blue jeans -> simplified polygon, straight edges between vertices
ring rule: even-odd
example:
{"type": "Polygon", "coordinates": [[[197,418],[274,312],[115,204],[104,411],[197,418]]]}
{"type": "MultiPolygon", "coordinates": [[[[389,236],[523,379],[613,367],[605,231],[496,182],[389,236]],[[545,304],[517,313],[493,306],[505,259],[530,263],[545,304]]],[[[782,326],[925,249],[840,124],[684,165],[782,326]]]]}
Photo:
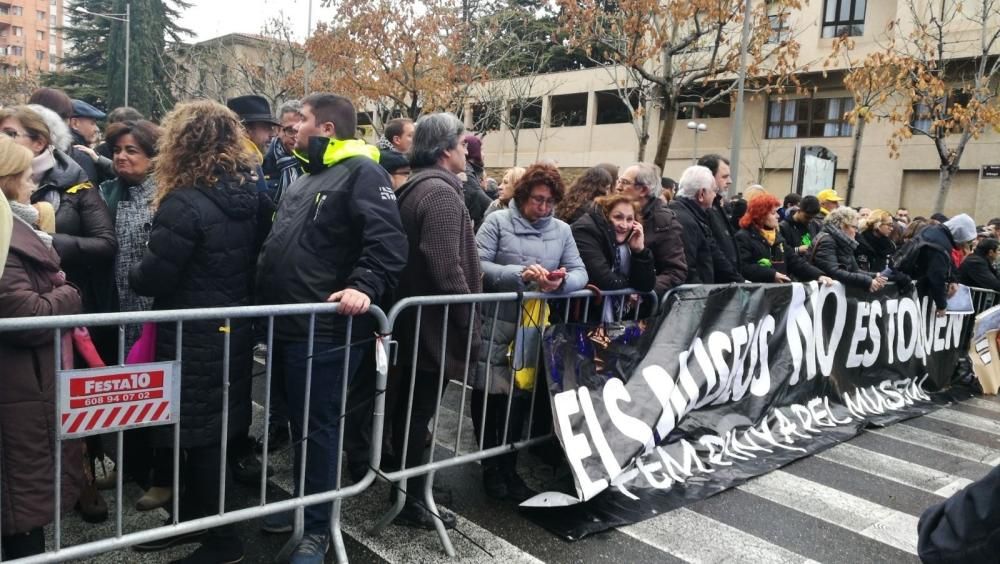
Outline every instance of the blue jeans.
{"type": "MultiPolygon", "coordinates": [[[[305,494],[310,494],[330,491],[336,488],[336,477],[340,455],[339,433],[344,372],[344,356],[347,352],[343,342],[324,342],[316,340],[314,344],[310,401],[308,439],[305,466],[305,494]]],[[[276,348],[273,359],[284,368],[289,415],[295,447],[295,487],[298,494],[301,459],[302,431],[304,422],[307,356],[307,342],[275,341],[276,348]]],[[[329,529],[332,504],[325,503],[305,507],[305,533],[326,533],[329,529]]],[[[363,354],[363,348],[355,346],[350,348],[350,358],[347,373],[348,383],[357,371],[363,354]]]]}

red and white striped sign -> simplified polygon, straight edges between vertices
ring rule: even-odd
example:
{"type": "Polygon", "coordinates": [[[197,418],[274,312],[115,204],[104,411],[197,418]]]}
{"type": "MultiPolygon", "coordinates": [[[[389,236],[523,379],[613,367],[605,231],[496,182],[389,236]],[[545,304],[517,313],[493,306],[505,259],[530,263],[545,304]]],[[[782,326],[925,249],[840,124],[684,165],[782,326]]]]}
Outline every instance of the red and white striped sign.
{"type": "Polygon", "coordinates": [[[110,432],[131,428],[175,423],[179,399],[180,370],[177,361],[78,370],[59,371],[59,382],[61,437],[77,437],[110,432]]]}

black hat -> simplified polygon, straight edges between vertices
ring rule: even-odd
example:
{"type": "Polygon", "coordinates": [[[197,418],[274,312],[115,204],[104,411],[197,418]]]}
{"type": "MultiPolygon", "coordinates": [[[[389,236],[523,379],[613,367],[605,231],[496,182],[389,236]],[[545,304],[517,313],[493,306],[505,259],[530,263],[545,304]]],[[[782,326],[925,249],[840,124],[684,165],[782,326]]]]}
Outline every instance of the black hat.
{"type": "Polygon", "coordinates": [[[389,149],[384,149],[380,151],[379,163],[390,175],[401,168],[410,168],[410,164],[405,155],[396,151],[389,149]]]}
{"type": "Polygon", "coordinates": [[[244,124],[256,122],[263,122],[275,125],[281,125],[271,113],[271,110],[268,102],[264,97],[256,95],[249,95],[232,98],[227,101],[227,107],[236,113],[244,124]]]}
{"type": "Polygon", "coordinates": [[[808,195],[801,198],[799,204],[799,209],[809,215],[817,215],[820,211],[820,204],[819,200],[816,196],[808,195]]]}

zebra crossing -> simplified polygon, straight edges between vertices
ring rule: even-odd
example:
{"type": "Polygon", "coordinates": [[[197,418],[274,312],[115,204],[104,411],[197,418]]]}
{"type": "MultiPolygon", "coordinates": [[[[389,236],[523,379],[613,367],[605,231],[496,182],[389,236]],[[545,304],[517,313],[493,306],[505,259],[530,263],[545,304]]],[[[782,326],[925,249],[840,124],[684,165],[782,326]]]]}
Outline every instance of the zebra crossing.
{"type": "MultiPolygon", "coordinates": [[[[388,486],[380,482],[359,496],[343,502],[343,528],[350,558],[355,562],[560,562],[694,562],[703,563],[748,562],[798,563],[917,562],[917,521],[924,508],[944,499],[984,475],[1000,461],[1000,398],[978,397],[884,429],[867,430],[858,437],[702,501],[572,543],[562,541],[519,515],[514,505],[490,500],[481,491],[479,467],[470,465],[440,471],[435,482],[451,490],[453,503],[444,506],[459,515],[458,529],[450,535],[458,556],[453,560],[444,555],[434,533],[393,526],[377,537],[368,532],[388,505],[388,486]]],[[[239,525],[247,550],[246,562],[270,562],[285,539],[261,535],[253,522],[239,525]]],[[[455,446],[453,430],[458,422],[458,386],[450,385],[439,424],[445,440],[439,441],[438,452],[447,456],[455,446]]],[[[149,556],[123,552],[91,559],[95,562],[166,562],[190,552],[191,546],[149,556]]],[[[275,496],[291,495],[291,463],[286,454],[271,461],[277,472],[271,483],[275,496]]],[[[550,467],[522,462],[521,469],[530,486],[541,490],[559,478],[550,467]]],[[[237,490],[232,495],[245,495],[249,503],[256,503],[256,492],[237,490]]],[[[460,452],[472,446],[471,437],[459,446],[460,452]]],[[[471,427],[466,408],[463,435],[471,427]]],[[[259,406],[254,420],[263,421],[259,406]]]]}

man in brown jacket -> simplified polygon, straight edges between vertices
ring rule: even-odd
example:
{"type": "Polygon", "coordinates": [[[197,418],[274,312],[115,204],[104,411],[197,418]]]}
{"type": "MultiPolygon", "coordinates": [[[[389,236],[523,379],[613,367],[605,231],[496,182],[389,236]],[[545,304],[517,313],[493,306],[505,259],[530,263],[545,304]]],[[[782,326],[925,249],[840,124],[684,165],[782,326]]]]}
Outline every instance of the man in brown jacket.
{"type": "Polygon", "coordinates": [[[655,292],[662,297],[669,289],[684,283],[688,276],[688,265],[685,256],[682,227],[673,211],[669,209],[660,197],[663,190],[658,166],[647,163],[636,163],[622,170],[616,182],[616,191],[630,196],[640,204],[645,238],[645,246],[652,251],[655,263],[656,277],[655,292]]]}
{"type": "MultiPolygon", "coordinates": [[[[473,294],[482,292],[480,264],[471,219],[463,198],[463,186],[457,175],[465,170],[466,158],[465,131],[462,122],[449,112],[423,116],[417,123],[410,158],[413,173],[397,193],[401,220],[409,242],[409,261],[400,277],[396,297],[473,294]]],[[[469,363],[477,360],[480,337],[479,321],[468,304],[453,304],[447,310],[442,306],[424,306],[420,326],[416,327],[415,308],[407,308],[397,324],[396,335],[400,343],[401,384],[400,397],[409,397],[409,383],[413,382],[413,411],[408,425],[406,401],[401,401],[391,416],[393,449],[397,456],[404,451],[404,438],[408,438],[404,467],[418,466],[423,459],[427,426],[435,412],[445,378],[463,381],[469,370],[469,363]],[[447,337],[447,345],[442,359],[442,339],[447,337]],[[414,354],[413,345],[416,339],[418,348],[414,354]]],[[[455,523],[454,515],[441,509],[437,518],[422,505],[412,500],[422,499],[425,483],[423,477],[409,480],[407,500],[395,523],[430,529],[434,529],[434,519],[439,518],[450,529],[455,523]]]]}

